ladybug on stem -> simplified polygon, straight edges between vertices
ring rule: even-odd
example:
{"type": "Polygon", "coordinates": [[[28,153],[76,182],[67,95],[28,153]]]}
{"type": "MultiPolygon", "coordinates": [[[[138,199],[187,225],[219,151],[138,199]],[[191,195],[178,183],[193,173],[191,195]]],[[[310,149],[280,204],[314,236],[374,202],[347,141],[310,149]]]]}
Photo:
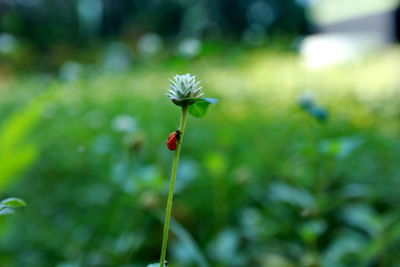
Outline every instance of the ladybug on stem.
{"type": "Polygon", "coordinates": [[[180,130],[177,130],[173,132],[168,136],[167,145],[169,150],[174,151],[176,150],[177,143],[181,138],[181,134],[182,134],[180,130]]]}

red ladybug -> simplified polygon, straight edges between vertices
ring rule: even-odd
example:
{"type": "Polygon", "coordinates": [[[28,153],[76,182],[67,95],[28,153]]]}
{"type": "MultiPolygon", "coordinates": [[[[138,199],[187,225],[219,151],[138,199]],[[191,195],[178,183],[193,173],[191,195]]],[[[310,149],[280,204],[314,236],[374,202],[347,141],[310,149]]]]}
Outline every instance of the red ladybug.
{"type": "Polygon", "coordinates": [[[177,143],[180,139],[181,138],[181,134],[180,130],[177,130],[173,132],[168,136],[167,145],[169,150],[174,151],[176,150],[177,143]]]}

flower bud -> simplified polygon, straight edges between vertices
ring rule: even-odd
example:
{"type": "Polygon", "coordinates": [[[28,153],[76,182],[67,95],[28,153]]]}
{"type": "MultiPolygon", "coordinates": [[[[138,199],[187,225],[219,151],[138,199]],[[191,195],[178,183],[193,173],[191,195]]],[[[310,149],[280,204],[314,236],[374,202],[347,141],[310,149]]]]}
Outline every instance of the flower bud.
{"type": "Polygon", "coordinates": [[[179,106],[190,105],[192,102],[190,98],[200,98],[203,94],[201,91],[202,87],[198,85],[200,85],[200,81],[196,82],[195,77],[188,73],[183,75],[174,75],[174,81],[170,80],[172,84],[170,86],[169,94],[166,95],[171,99],[173,103],[179,106]]]}

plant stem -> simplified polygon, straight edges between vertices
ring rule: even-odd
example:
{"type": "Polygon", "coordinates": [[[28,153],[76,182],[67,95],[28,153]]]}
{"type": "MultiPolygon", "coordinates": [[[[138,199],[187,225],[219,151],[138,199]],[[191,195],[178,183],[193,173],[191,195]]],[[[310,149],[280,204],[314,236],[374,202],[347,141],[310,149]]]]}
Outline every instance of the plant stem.
{"type": "Polygon", "coordinates": [[[167,204],[166,211],[164,227],[163,233],[163,237],[161,253],[160,262],[160,267],[164,267],[164,263],[165,261],[167,248],[169,229],[172,209],[174,190],[176,178],[178,164],[180,155],[181,145],[183,140],[186,123],[188,107],[183,105],[181,114],[180,125],[179,129],[181,132],[180,140],[178,143],[175,151],[173,163],[169,188],[167,204]]]}

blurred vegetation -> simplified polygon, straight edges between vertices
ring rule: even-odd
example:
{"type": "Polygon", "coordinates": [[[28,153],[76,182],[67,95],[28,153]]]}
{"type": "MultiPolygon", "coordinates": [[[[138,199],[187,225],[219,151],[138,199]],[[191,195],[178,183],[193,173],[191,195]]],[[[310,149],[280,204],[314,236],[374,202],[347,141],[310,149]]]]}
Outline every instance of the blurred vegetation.
{"type": "Polygon", "coordinates": [[[159,1],[155,0],[122,0],[118,1],[98,0],[64,1],[40,0],[42,1],[1,1],[1,18],[0,24],[2,31],[9,32],[30,40],[39,48],[50,48],[56,43],[71,43],[79,45],[86,44],[104,37],[114,37],[128,33],[132,35],[148,32],[155,32],[166,37],[174,38],[180,34],[193,37],[230,37],[236,38],[240,37],[248,27],[261,27],[263,31],[273,33],[282,32],[295,34],[304,33],[308,30],[306,21],[305,8],[307,1],[286,0],[282,1],[268,0],[256,0],[246,1],[234,0],[228,1],[224,0],[218,1],[202,0],[198,1],[182,0],[159,1]]]}
{"type": "Polygon", "coordinates": [[[393,266],[400,263],[398,249],[400,245],[400,178],[399,104],[397,62],[393,60],[400,52],[396,49],[346,65],[311,71],[303,68],[299,56],[290,52],[260,49],[249,51],[236,46],[217,50],[191,60],[173,57],[167,60],[142,61],[134,68],[111,70],[73,63],[61,70],[59,76],[39,74],[3,77],[0,93],[1,136],[14,136],[7,154],[1,157],[1,168],[20,165],[24,179],[14,171],[13,180],[0,196],[1,200],[11,195],[25,199],[29,205],[12,216],[0,217],[0,266],[69,266],[144,266],[158,259],[162,235],[162,222],[172,155],[165,145],[168,134],[176,129],[179,113],[166,97],[168,79],[177,73],[192,72],[201,80],[208,96],[221,98],[220,103],[208,111],[207,120],[190,119],[177,181],[172,230],[168,259],[173,267],[206,266],[393,266]],[[323,118],[315,108],[325,111],[323,118]],[[24,160],[16,154],[27,155],[24,160]]]}
{"type": "Polygon", "coordinates": [[[104,45],[104,41],[120,40],[129,45],[125,48],[135,52],[140,58],[142,50],[153,51],[163,47],[173,51],[176,46],[183,50],[200,41],[242,42],[254,46],[260,45],[276,38],[294,38],[310,32],[310,25],[307,14],[307,1],[283,0],[253,0],[249,1],[235,0],[222,0],[218,1],[204,0],[197,1],[187,0],[171,0],[167,1],[151,0],[89,0],[69,1],[35,0],[33,1],[0,1],[0,58],[4,58],[4,64],[0,64],[0,70],[9,68],[10,63],[19,68],[28,71],[41,69],[54,70],[67,61],[73,60],[91,64],[101,61],[102,52],[107,53],[108,49],[104,45]],[[131,45],[138,43],[138,48],[131,45]]]}

